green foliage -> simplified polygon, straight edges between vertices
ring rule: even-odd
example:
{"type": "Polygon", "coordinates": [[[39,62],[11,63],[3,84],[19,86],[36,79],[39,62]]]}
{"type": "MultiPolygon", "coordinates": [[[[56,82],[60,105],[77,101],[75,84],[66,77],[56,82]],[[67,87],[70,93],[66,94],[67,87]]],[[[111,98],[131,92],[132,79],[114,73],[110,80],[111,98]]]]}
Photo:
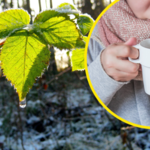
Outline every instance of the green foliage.
{"type": "Polygon", "coordinates": [[[34,83],[36,77],[41,76],[41,74],[46,67],[50,57],[50,53],[47,47],[43,41],[41,41],[37,35],[33,33],[28,33],[28,31],[24,30],[16,32],[9,37],[8,37],[6,42],[3,47],[3,49],[1,55],[2,63],[2,67],[4,70],[4,74],[11,82],[15,87],[17,92],[18,92],[20,100],[25,99],[24,98],[34,83]]]}
{"type": "MultiPolygon", "coordinates": [[[[45,21],[46,19],[44,17],[44,22],[42,22],[42,19],[40,24],[36,25],[43,34],[43,35],[47,42],[51,45],[53,45],[58,48],[61,49],[65,48],[66,49],[70,49],[75,47],[77,39],[81,36],[78,29],[77,28],[75,23],[71,20],[70,19],[66,14],[66,16],[61,14],[58,15],[54,17],[54,16],[50,18],[46,21],[45,21]]],[[[46,15],[44,11],[43,13],[46,15]]],[[[42,16],[44,15],[42,14],[41,14],[42,16]]]]}
{"type": "Polygon", "coordinates": [[[43,11],[43,12],[38,14],[35,19],[34,22],[35,23],[45,22],[51,18],[56,17],[59,15],[59,12],[58,12],[54,10],[45,10],[47,11],[43,11]]]}
{"type": "MultiPolygon", "coordinates": [[[[85,66],[84,63],[85,65],[84,61],[84,57],[85,51],[84,47],[82,48],[73,50],[72,53],[71,59],[72,65],[72,71],[80,70],[84,70],[85,66]]],[[[83,38],[84,42],[86,42],[87,38],[85,35],[83,38]]]]}
{"type": "Polygon", "coordinates": [[[75,8],[76,7],[68,3],[63,3],[59,5],[56,10],[61,13],[65,13],[64,12],[68,14],[71,14],[75,15],[76,18],[80,17],[79,16],[79,11],[75,8]]]}
{"type": "Polygon", "coordinates": [[[84,55],[85,49],[83,48],[79,49],[77,49],[72,51],[72,55],[71,59],[72,65],[72,71],[79,70],[83,70],[85,68],[84,65],[84,55]]]}
{"type": "Polygon", "coordinates": [[[25,27],[28,23],[29,25],[30,19],[30,17],[28,13],[22,9],[11,9],[6,11],[5,11],[1,13],[0,14],[0,39],[7,37],[9,34],[10,36],[10,33],[15,31],[15,29],[19,29],[25,27]]]}
{"type": "Polygon", "coordinates": [[[64,3],[60,4],[57,8],[69,9],[73,10],[77,10],[74,6],[68,3],[64,3]]]}
{"type": "Polygon", "coordinates": [[[30,19],[29,14],[25,11],[21,9],[13,9],[5,11],[0,14],[0,38],[6,38],[6,41],[2,47],[0,55],[1,67],[6,78],[11,81],[12,85],[14,85],[19,96],[19,100],[22,101],[26,96],[30,89],[33,85],[35,81],[36,77],[39,77],[47,67],[50,57],[50,53],[48,47],[52,45],[60,49],[66,49],[73,50],[72,54],[72,58],[73,70],[77,70],[84,69],[84,58],[85,38],[82,34],[88,33],[93,22],[88,16],[84,15],[79,15],[79,11],[72,5],[67,3],[62,3],[57,9],[47,10],[37,15],[32,25],[29,25],[30,19]],[[74,15],[75,17],[73,20],[69,15],[74,15]],[[75,23],[77,21],[78,25],[75,23]],[[78,28],[79,25],[80,31],[78,28]]]}
{"type": "Polygon", "coordinates": [[[92,25],[93,25],[94,22],[92,18],[87,15],[80,15],[78,19],[77,18],[77,22],[81,31],[83,35],[86,35],[89,31],[90,30],[92,25]]]}

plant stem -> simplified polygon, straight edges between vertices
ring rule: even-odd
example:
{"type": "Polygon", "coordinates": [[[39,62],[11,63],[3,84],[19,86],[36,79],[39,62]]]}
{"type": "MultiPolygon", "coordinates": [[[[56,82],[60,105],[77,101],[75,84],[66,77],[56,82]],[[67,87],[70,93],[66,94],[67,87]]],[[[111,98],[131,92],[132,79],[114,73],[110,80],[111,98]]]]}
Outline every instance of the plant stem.
{"type": "Polygon", "coordinates": [[[22,149],[25,150],[24,145],[23,138],[23,134],[22,121],[20,113],[19,101],[18,99],[18,103],[17,107],[18,105],[17,109],[18,107],[18,112],[19,122],[19,126],[21,137],[20,136],[21,140],[22,149]]]}

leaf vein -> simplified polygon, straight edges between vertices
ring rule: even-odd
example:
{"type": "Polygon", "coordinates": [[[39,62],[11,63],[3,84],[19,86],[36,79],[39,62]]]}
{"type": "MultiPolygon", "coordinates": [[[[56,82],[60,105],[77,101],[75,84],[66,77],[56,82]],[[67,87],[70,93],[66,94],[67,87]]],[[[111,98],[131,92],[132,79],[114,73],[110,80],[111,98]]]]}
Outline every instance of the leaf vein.
{"type": "MultiPolygon", "coordinates": [[[[13,61],[11,60],[15,60],[14,59],[21,51],[20,49],[17,50],[20,50],[16,55],[15,53],[15,56],[12,57],[14,58],[9,61],[9,63],[13,61]]],[[[8,53],[5,57],[10,54],[8,53]]],[[[21,47],[24,48],[26,46],[21,47]]],[[[15,50],[14,48],[13,50],[15,50]]],[[[16,48],[17,48],[17,47],[16,46],[16,48]]]]}
{"type": "Polygon", "coordinates": [[[19,19],[21,18],[17,18],[12,15],[9,13],[6,14],[8,15],[15,19],[15,20],[20,22],[24,24],[24,22],[21,22],[23,21],[19,19]]]}

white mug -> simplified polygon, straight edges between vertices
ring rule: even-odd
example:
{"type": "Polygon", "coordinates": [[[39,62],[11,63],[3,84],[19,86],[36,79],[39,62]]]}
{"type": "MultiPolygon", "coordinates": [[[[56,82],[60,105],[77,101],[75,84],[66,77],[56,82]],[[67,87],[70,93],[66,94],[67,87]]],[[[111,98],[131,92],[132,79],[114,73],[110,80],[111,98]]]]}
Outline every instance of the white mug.
{"type": "Polygon", "coordinates": [[[150,39],[147,39],[140,42],[140,43],[134,46],[133,47],[137,48],[139,51],[139,58],[135,60],[134,60],[130,58],[128,59],[132,62],[136,63],[140,63],[142,67],[142,73],[144,85],[145,92],[149,95],[150,95],[150,39]]]}

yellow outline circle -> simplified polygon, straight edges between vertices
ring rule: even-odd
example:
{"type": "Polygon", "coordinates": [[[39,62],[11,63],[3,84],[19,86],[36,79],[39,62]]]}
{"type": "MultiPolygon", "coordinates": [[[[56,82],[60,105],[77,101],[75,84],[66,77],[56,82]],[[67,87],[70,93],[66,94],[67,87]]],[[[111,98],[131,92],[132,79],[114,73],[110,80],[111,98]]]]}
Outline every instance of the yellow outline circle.
{"type": "Polygon", "coordinates": [[[116,0],[114,1],[105,8],[98,17],[94,23],[92,27],[88,36],[85,49],[85,53],[84,58],[85,56],[84,60],[85,58],[85,70],[88,82],[89,82],[89,85],[93,93],[101,105],[112,115],[118,119],[130,125],[137,127],[146,129],[150,129],[150,126],[145,126],[133,123],[126,120],[117,115],[108,108],[102,101],[98,96],[94,89],[90,80],[89,74],[88,74],[87,59],[87,54],[88,46],[90,38],[95,26],[96,25],[98,21],[105,12],[112,6],[120,0],[116,0]]]}

